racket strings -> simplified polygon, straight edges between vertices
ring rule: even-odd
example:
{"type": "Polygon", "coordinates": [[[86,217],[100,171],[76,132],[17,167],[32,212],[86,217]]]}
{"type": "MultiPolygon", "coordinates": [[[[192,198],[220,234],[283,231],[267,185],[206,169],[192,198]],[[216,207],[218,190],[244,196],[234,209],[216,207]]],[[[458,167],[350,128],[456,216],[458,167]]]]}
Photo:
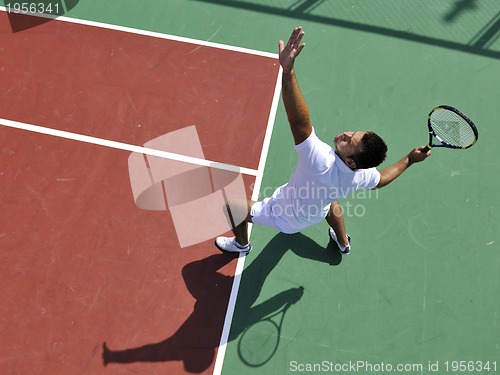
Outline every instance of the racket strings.
{"type": "Polygon", "coordinates": [[[475,140],[476,136],[470,124],[462,117],[456,113],[445,109],[441,109],[434,112],[431,116],[431,124],[437,138],[453,146],[460,147],[465,147],[471,145],[475,140]]]}

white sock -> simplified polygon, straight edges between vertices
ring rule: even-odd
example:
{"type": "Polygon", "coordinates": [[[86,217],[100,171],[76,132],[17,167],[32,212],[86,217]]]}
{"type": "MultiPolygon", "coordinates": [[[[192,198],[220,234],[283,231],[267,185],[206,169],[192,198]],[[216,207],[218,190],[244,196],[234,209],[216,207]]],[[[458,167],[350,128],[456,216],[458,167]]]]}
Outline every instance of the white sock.
{"type": "Polygon", "coordinates": [[[239,244],[239,242],[234,239],[234,243],[238,248],[243,249],[247,248],[250,244],[248,243],[247,245],[243,245],[239,244]]]}

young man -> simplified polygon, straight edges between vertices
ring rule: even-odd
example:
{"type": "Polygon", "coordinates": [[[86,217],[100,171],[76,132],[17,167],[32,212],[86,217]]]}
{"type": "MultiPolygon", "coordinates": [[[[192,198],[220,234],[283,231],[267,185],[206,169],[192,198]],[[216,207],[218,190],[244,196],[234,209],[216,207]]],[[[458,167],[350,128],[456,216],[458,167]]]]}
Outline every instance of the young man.
{"type": "Polygon", "coordinates": [[[279,40],[279,60],[283,71],[282,86],[282,97],[298,155],[298,166],[288,183],[276,189],[272,196],[259,202],[248,201],[242,208],[246,220],[233,228],[235,237],[218,237],[214,243],[221,251],[248,253],[252,249],[248,237],[248,222],[270,226],[284,233],[297,233],[309,226],[319,222],[325,218],[330,226],[329,231],[330,236],[338,245],[340,251],[344,254],[350,253],[350,238],[346,233],[341,210],[337,200],[345,197],[359,189],[371,189],[384,187],[398,177],[412,164],[425,160],[432,152],[421,153],[422,146],[416,147],[400,161],[379,172],[375,168],[384,161],[387,150],[386,144],[376,133],[363,131],[345,132],[336,136],[333,141],[333,147],[321,141],[316,135],[310,119],[308,107],[299,89],[294,70],[294,61],[305,46],[301,41],[304,34],[301,27],[297,27],[293,31],[286,47],[283,41],[279,40]]]}

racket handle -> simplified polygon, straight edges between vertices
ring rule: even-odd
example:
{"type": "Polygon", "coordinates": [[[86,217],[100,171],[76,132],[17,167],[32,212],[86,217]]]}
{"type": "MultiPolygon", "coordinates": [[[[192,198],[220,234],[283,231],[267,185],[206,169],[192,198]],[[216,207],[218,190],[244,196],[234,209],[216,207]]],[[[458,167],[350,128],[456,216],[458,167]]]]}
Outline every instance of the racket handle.
{"type": "Polygon", "coordinates": [[[427,146],[424,147],[424,148],[420,150],[422,153],[426,153],[431,149],[427,146]]]}

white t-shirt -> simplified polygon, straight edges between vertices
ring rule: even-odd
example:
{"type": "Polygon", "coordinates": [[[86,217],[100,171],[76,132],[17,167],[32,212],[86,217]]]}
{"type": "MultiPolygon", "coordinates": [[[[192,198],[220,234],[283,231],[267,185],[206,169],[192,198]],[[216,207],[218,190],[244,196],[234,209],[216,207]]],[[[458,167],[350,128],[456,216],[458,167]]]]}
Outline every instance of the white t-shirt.
{"type": "Polygon", "coordinates": [[[344,198],[359,189],[371,189],[376,187],[380,180],[380,173],[374,168],[353,170],[348,167],[334,151],[332,147],[319,139],[313,130],[311,134],[305,141],[295,146],[299,159],[297,168],[288,183],[278,188],[271,197],[273,216],[288,228],[287,232],[298,232],[311,225],[319,222],[326,217],[331,202],[344,198]]]}

